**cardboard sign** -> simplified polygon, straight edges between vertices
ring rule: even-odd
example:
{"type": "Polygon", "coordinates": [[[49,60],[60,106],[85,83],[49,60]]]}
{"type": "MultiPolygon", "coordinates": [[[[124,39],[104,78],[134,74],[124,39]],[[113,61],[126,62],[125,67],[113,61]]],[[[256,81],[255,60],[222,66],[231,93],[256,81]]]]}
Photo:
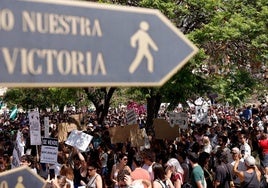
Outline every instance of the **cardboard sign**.
{"type": "Polygon", "coordinates": [[[168,139],[173,140],[177,138],[179,134],[179,128],[177,126],[173,127],[170,126],[168,121],[167,121],[163,119],[155,119],[153,123],[155,134],[155,138],[158,139],[168,139]]]}
{"type": "Polygon", "coordinates": [[[137,124],[129,126],[121,126],[109,128],[109,131],[108,129],[111,139],[111,141],[113,144],[118,143],[124,143],[128,141],[132,142],[131,143],[131,146],[138,146],[136,147],[143,146],[144,144],[144,134],[137,124]]]}

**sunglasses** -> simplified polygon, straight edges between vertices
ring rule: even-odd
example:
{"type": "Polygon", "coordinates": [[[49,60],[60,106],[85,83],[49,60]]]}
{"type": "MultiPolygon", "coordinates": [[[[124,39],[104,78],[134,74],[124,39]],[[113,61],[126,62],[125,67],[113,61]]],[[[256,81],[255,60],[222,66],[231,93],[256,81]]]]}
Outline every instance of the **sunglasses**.
{"type": "Polygon", "coordinates": [[[127,158],[123,158],[124,162],[125,161],[129,160],[127,158]]]}
{"type": "Polygon", "coordinates": [[[88,168],[88,171],[92,171],[96,169],[93,168],[88,168]]]}

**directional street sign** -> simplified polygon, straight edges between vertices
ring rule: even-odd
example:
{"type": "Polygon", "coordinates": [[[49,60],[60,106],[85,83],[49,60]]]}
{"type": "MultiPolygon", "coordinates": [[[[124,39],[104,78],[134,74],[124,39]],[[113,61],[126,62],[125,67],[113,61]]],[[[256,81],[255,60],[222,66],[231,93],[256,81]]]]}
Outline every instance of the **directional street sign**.
{"type": "Polygon", "coordinates": [[[3,188],[26,188],[30,187],[37,188],[44,188],[46,183],[40,176],[32,171],[29,167],[23,166],[21,167],[15,168],[11,170],[10,170],[0,173],[0,187],[3,188]]]}
{"type": "Polygon", "coordinates": [[[102,86],[161,86],[183,66],[198,50],[159,10],[119,6],[80,1],[44,0],[1,0],[0,5],[0,85],[11,87],[67,87],[102,86]]]}

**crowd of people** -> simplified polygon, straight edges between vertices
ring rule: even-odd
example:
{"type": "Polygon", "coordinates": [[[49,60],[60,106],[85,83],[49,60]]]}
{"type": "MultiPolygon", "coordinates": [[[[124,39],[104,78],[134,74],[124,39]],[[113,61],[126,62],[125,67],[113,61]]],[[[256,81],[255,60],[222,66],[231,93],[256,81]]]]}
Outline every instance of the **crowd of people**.
{"type": "MultiPolygon", "coordinates": [[[[47,182],[46,187],[62,188],[66,187],[75,188],[121,188],[125,187],[146,188],[174,188],[189,187],[208,188],[267,187],[268,177],[268,109],[265,104],[243,106],[237,109],[227,106],[210,106],[208,112],[208,120],[206,124],[196,124],[193,119],[195,111],[190,109],[175,109],[189,114],[188,129],[182,129],[175,140],[166,139],[160,140],[150,136],[150,148],[139,148],[131,146],[131,142],[121,143],[112,143],[109,134],[109,120],[105,126],[98,125],[94,119],[95,113],[91,111],[86,122],[87,128],[86,132],[95,136],[89,146],[87,151],[83,152],[63,142],[59,142],[57,164],[46,164],[40,163],[38,147],[29,145],[29,129],[26,116],[22,114],[13,122],[1,116],[0,131],[0,171],[3,172],[11,169],[12,154],[17,130],[22,131],[26,141],[25,150],[31,151],[20,157],[20,165],[28,165],[34,173],[39,174],[47,182]]],[[[57,137],[57,123],[67,116],[52,114],[50,119],[55,128],[50,137],[57,137]]],[[[118,115],[123,112],[113,110],[109,114],[109,119],[113,121],[118,120],[118,115]]],[[[145,123],[146,119],[144,115],[137,117],[140,123],[145,123]]],[[[165,111],[161,111],[158,116],[168,118],[165,111]]]]}

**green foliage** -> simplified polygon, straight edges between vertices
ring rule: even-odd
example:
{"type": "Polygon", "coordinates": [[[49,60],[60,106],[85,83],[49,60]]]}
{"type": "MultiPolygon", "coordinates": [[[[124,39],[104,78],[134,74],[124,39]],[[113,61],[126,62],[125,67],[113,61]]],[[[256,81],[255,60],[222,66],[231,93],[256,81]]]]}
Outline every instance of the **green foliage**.
{"type": "MultiPolygon", "coordinates": [[[[268,5],[267,0],[227,0],[223,1],[217,0],[98,0],[103,3],[120,4],[130,6],[137,6],[157,9],[172,21],[199,49],[199,53],[192,59],[163,86],[159,88],[135,88],[117,89],[111,103],[110,98],[116,89],[108,90],[105,88],[91,88],[85,92],[77,89],[62,89],[58,88],[42,89],[13,89],[9,90],[4,99],[11,105],[17,104],[27,108],[32,108],[37,107],[44,108],[51,105],[60,106],[67,104],[79,104],[84,95],[96,105],[98,110],[102,110],[102,104],[107,105],[111,104],[117,106],[120,102],[125,103],[130,99],[143,102],[146,99],[151,99],[152,101],[156,99],[171,103],[174,107],[179,102],[183,102],[187,99],[196,96],[205,95],[210,92],[217,92],[224,102],[228,101],[231,104],[238,105],[246,100],[249,95],[258,87],[263,89],[267,80],[259,79],[261,82],[257,82],[254,77],[261,71],[261,66],[268,66],[268,34],[267,36],[268,5]],[[202,70],[203,65],[207,66],[209,70],[205,74],[202,70]]],[[[157,110],[154,104],[150,110],[157,110]]]]}
{"type": "Polygon", "coordinates": [[[139,3],[139,5],[143,7],[157,9],[159,10],[170,19],[173,19],[175,17],[176,7],[176,1],[172,0],[165,0],[167,1],[159,0],[141,0],[139,3]]]}
{"type": "Polygon", "coordinates": [[[229,74],[225,76],[225,79],[221,79],[216,80],[217,85],[215,84],[213,85],[214,89],[214,90],[218,91],[221,95],[220,99],[223,103],[228,102],[232,105],[236,106],[236,107],[244,103],[245,103],[249,96],[251,96],[253,93],[252,87],[253,88],[255,87],[257,83],[255,79],[250,75],[250,73],[244,70],[239,70],[233,74],[229,74]]]}
{"type": "Polygon", "coordinates": [[[49,106],[50,100],[48,95],[48,91],[47,89],[43,89],[33,88],[34,89],[25,88],[21,89],[18,88],[14,89],[9,89],[4,96],[3,100],[7,103],[9,108],[15,105],[18,105],[18,107],[21,107],[27,110],[30,109],[32,109],[38,107],[42,109],[44,109],[49,106]]]}
{"type": "Polygon", "coordinates": [[[12,89],[8,89],[5,95],[4,96],[4,100],[8,105],[8,107],[11,107],[15,105],[15,104],[22,108],[26,110],[37,108],[44,110],[47,108],[54,106],[54,107],[58,106],[62,111],[65,105],[73,105],[77,104],[80,100],[79,95],[78,95],[80,90],[81,93],[83,91],[78,89],[72,88],[19,88],[16,88],[12,89]]]}
{"type": "Polygon", "coordinates": [[[66,104],[68,106],[75,105],[81,100],[81,95],[79,95],[79,94],[84,91],[78,89],[72,88],[49,88],[50,95],[51,99],[51,104],[53,104],[53,106],[58,106],[60,110],[61,112],[66,104]]]}

